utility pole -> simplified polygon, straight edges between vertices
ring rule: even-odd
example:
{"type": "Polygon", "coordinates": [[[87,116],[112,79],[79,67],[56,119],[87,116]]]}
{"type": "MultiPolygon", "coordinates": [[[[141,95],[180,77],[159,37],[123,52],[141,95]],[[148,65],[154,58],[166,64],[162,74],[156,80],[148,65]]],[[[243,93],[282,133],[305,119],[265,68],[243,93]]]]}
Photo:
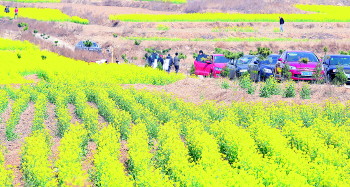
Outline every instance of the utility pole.
{"type": "Polygon", "coordinates": [[[110,45],[108,49],[109,53],[111,53],[111,63],[114,63],[114,53],[112,45],[111,47],[110,45]]]}

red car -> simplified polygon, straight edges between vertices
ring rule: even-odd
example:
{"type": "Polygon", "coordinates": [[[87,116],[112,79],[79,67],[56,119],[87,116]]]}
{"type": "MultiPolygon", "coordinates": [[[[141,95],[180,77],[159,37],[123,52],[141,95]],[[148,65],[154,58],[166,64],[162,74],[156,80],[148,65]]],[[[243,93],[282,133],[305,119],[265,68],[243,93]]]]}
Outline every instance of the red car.
{"type": "Polygon", "coordinates": [[[228,62],[231,60],[227,58],[222,54],[214,54],[212,55],[202,55],[197,57],[194,62],[195,72],[196,75],[210,76],[213,77],[219,77],[222,70],[222,69],[226,67],[228,62]]]}
{"type": "MultiPolygon", "coordinates": [[[[321,78],[323,78],[324,74],[324,70],[322,64],[320,64],[320,61],[314,53],[307,51],[285,51],[278,60],[275,70],[279,69],[280,66],[281,68],[286,64],[290,65],[291,79],[296,80],[313,80],[317,79],[314,76],[314,75],[316,71],[316,67],[319,65],[322,69],[320,73],[321,74],[321,78]],[[301,59],[305,59],[309,60],[305,63],[301,62],[301,59]]],[[[276,77],[276,73],[275,71],[275,75],[276,77]]]]}

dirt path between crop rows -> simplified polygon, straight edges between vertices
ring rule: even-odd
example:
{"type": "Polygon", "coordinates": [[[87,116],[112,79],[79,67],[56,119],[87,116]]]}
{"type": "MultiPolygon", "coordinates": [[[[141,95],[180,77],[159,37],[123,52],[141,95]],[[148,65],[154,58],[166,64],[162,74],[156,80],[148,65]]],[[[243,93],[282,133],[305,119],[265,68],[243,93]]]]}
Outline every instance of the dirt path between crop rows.
{"type": "MultiPolygon", "coordinates": [[[[100,128],[106,124],[109,123],[103,118],[105,117],[103,117],[99,114],[98,113],[98,118],[99,128],[100,128]]],[[[96,104],[97,103],[89,102],[88,101],[88,105],[93,108],[97,110],[98,110],[98,108],[96,104]]]]}
{"type": "Polygon", "coordinates": [[[67,106],[68,106],[69,113],[71,117],[71,123],[73,124],[78,123],[82,123],[81,119],[79,119],[76,113],[76,107],[72,104],[69,103],[67,106]]]}
{"type": "Polygon", "coordinates": [[[25,111],[21,114],[19,122],[16,126],[15,132],[18,136],[16,140],[12,141],[6,141],[7,152],[5,155],[6,164],[9,165],[13,166],[14,176],[15,176],[14,181],[14,185],[16,186],[17,185],[24,186],[24,180],[23,175],[20,169],[21,159],[21,148],[23,145],[25,138],[29,136],[31,132],[32,123],[33,121],[35,108],[34,107],[34,103],[32,102],[31,101],[25,111]]]}

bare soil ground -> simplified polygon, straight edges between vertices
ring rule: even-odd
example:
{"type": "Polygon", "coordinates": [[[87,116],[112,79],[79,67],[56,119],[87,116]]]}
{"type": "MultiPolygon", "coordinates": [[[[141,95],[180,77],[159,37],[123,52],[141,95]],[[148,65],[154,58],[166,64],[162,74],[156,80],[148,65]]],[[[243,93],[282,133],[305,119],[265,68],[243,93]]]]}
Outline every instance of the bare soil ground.
{"type": "MultiPolygon", "coordinates": [[[[312,95],[310,99],[301,99],[299,93],[304,82],[296,82],[296,89],[297,95],[293,98],[283,98],[282,95],[276,95],[269,98],[263,98],[259,96],[259,89],[262,83],[256,84],[256,89],[255,94],[251,95],[244,90],[240,88],[237,82],[232,82],[225,79],[201,78],[186,78],[175,83],[163,86],[139,84],[129,85],[124,85],[124,87],[133,87],[137,89],[144,89],[154,91],[171,93],[175,97],[183,99],[185,101],[200,104],[208,100],[210,100],[219,103],[229,104],[233,102],[276,102],[283,101],[300,104],[307,103],[324,103],[327,101],[333,101],[345,103],[350,100],[350,89],[343,86],[340,87],[326,84],[322,85],[315,84],[311,86],[312,95]],[[230,89],[225,89],[220,85],[224,82],[228,82],[230,85],[230,89]]],[[[282,84],[280,89],[284,90],[284,84],[282,84]]]]}
{"type": "Polygon", "coordinates": [[[28,75],[23,77],[24,79],[31,80],[35,83],[39,82],[41,79],[36,75],[38,74],[31,74],[33,75],[28,75]]]}

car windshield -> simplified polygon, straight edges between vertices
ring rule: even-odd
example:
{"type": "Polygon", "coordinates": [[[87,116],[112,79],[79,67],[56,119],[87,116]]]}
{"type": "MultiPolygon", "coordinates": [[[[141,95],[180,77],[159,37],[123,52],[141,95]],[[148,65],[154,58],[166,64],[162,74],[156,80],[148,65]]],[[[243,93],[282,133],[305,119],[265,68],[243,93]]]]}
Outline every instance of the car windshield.
{"type": "Polygon", "coordinates": [[[285,59],[289,62],[297,62],[301,59],[303,58],[307,58],[309,62],[318,62],[318,58],[312,53],[302,52],[289,52],[291,53],[287,53],[287,58],[285,59]]]}
{"type": "Polygon", "coordinates": [[[335,56],[333,57],[331,57],[330,60],[330,65],[350,65],[350,57],[344,57],[338,56],[340,57],[335,56]]]}
{"type": "Polygon", "coordinates": [[[267,58],[268,59],[261,62],[263,64],[276,64],[278,59],[278,56],[270,56],[267,58]]]}
{"type": "Polygon", "coordinates": [[[250,62],[253,58],[253,56],[249,57],[242,57],[237,60],[237,64],[246,64],[250,63],[250,62]]]}
{"type": "Polygon", "coordinates": [[[231,60],[229,59],[224,56],[214,56],[214,62],[217,63],[227,63],[231,60]]]}

